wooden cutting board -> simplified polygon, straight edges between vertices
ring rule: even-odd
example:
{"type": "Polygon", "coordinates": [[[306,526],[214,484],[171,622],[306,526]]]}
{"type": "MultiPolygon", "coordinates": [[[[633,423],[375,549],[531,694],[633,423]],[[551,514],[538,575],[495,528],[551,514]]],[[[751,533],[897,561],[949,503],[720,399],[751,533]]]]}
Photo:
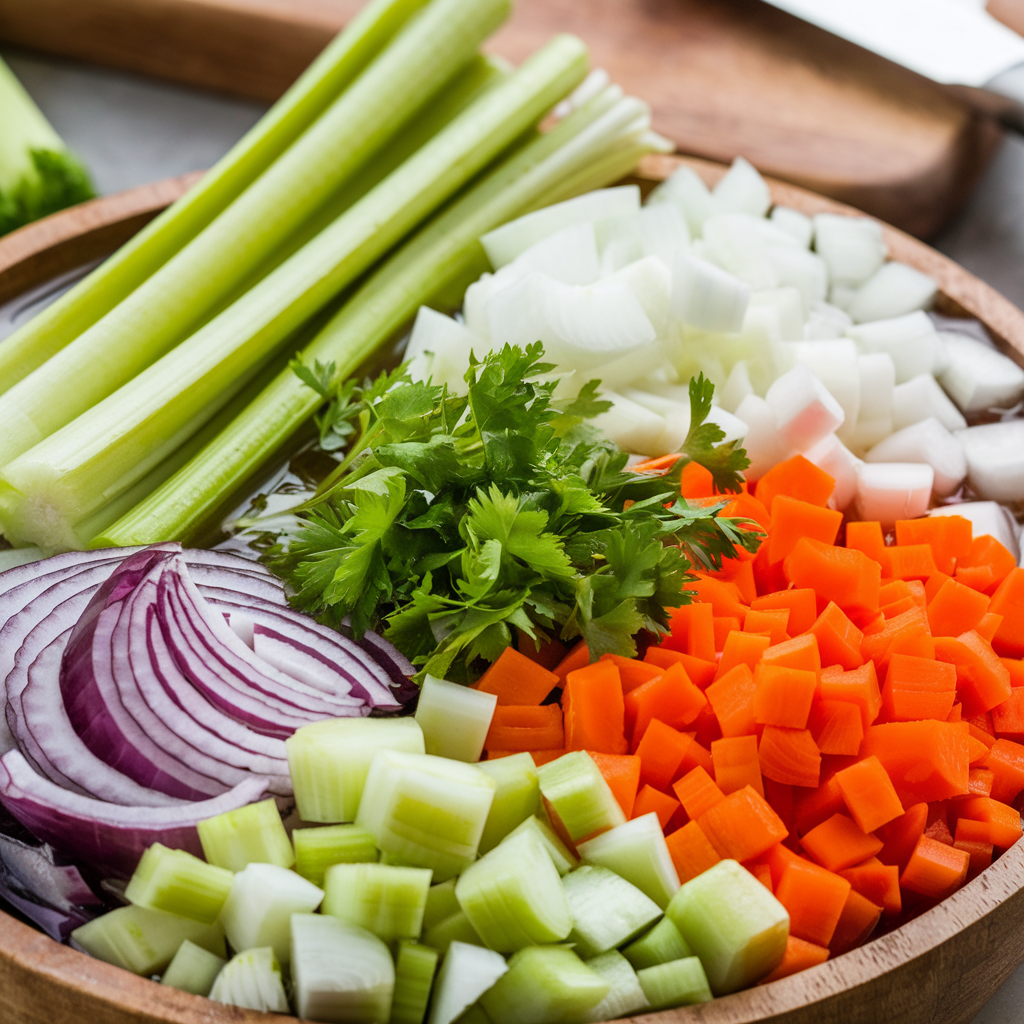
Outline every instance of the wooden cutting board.
{"type": "MultiPolygon", "coordinates": [[[[862,208],[923,238],[934,234],[958,208],[978,180],[1001,137],[995,124],[934,84],[756,0],[517,0],[516,15],[493,42],[494,50],[518,61],[557,31],[574,31],[590,45],[595,65],[604,67],[629,91],[652,103],[656,128],[674,140],[682,152],[727,161],[741,153],[765,171],[862,208]]],[[[267,100],[277,97],[360,5],[361,0],[0,0],[0,41],[267,100]]],[[[995,0],[1005,6],[1020,0],[995,0]]]]}

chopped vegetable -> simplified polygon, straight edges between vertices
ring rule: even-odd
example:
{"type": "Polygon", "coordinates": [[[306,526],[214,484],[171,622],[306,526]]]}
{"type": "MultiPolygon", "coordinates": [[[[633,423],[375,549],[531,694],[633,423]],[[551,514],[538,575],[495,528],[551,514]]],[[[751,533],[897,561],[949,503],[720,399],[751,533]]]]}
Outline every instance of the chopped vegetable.
{"type": "Polygon", "coordinates": [[[226,963],[225,959],[186,939],[180,945],[174,957],[161,978],[161,984],[197,995],[208,996],[219,974],[226,963]]]}
{"type": "Polygon", "coordinates": [[[288,1001],[284,988],[280,966],[271,948],[247,949],[235,955],[220,972],[210,992],[210,999],[242,1008],[266,1012],[287,1013],[288,1001]]]}

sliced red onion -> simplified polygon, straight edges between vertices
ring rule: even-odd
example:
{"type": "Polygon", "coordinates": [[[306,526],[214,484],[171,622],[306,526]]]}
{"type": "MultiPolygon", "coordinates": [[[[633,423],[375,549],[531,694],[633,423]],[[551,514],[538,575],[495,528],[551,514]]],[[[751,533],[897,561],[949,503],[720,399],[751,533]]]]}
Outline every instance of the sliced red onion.
{"type": "Polygon", "coordinates": [[[213,799],[170,807],[122,807],[71,793],[36,774],[18,750],[12,750],[0,758],[0,801],[9,813],[40,839],[57,849],[73,852],[75,858],[102,873],[124,878],[130,876],[146,848],[156,842],[202,856],[196,825],[201,821],[259,800],[266,792],[266,780],[251,778],[213,799]]]}

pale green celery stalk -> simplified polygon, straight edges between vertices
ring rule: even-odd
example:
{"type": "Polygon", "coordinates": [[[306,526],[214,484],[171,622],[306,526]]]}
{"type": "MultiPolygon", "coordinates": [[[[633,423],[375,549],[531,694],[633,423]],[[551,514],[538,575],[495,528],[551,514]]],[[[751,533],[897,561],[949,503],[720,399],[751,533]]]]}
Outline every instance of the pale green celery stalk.
{"type": "MultiPolygon", "coordinates": [[[[359,172],[474,55],[480,44],[508,15],[510,0],[431,0],[349,88],[251,185],[195,237],[109,313],[0,397],[0,468],[119,389],[194,332],[261,266],[301,223],[359,172]]],[[[336,253],[328,243],[309,253],[316,261],[303,267],[306,276],[316,278],[351,252],[336,253]]],[[[376,206],[371,217],[386,226],[412,197],[407,193],[402,204],[376,206]]],[[[329,272],[329,298],[351,280],[329,272]]],[[[405,220],[395,238],[381,232],[391,246],[417,222],[405,220]]],[[[318,307],[304,307],[300,319],[288,321],[292,330],[318,307]]],[[[343,233],[346,241],[358,236],[349,223],[343,233]]],[[[276,296],[284,286],[278,279],[269,291],[276,296]]],[[[417,191],[426,182],[416,178],[417,191]]]]}
{"type": "MultiPolygon", "coordinates": [[[[304,362],[334,362],[338,380],[348,376],[376,349],[406,324],[421,304],[455,304],[467,286],[489,267],[478,238],[501,224],[544,205],[544,196],[558,183],[593,165],[617,137],[618,128],[604,123],[613,113],[615,99],[602,94],[506,160],[384,263],[303,352],[304,362]]],[[[233,493],[272,459],[322,402],[289,371],[280,375],[229,429],[155,493],[93,542],[93,546],[122,546],[193,537],[233,493]]],[[[613,168],[602,186],[613,182],[625,172],[613,168]]]]}
{"type": "Polygon", "coordinates": [[[0,347],[0,394],[9,389],[104,316],[201,231],[290,146],[376,56],[426,0],[371,0],[267,113],[200,182],[56,303],[40,313],[0,347]]]}
{"type": "Polygon", "coordinates": [[[10,541],[25,543],[37,537],[47,548],[74,546],[73,525],[128,488],[187,439],[189,421],[204,411],[212,417],[281,343],[529,128],[586,73],[586,49],[577,38],[561,35],[502,84],[489,91],[414,156],[271,275],[175,350],[95,407],[8,465],[0,476],[0,520],[10,541]]]}

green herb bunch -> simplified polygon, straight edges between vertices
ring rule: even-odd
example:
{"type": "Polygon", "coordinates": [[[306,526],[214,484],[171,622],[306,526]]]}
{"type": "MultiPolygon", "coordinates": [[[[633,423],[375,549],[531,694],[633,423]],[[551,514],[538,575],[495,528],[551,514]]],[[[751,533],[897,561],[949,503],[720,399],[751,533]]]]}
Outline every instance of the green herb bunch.
{"type": "Polygon", "coordinates": [[[754,552],[761,538],[749,521],[716,517],[727,500],[695,507],[679,497],[680,473],[690,459],[710,469],[720,493],[740,488],[739,472],[749,464],[742,450],[707,419],[714,388],[702,375],[690,383],[691,427],[680,459],[666,475],[645,475],[626,470],[628,457],[585,422],[608,408],[592,380],[573,402],[557,404],[540,343],[523,350],[509,346],[469,365],[466,396],[410,379],[402,368],[360,388],[350,381],[332,388],[333,367],[293,364],[294,371],[329,403],[318,420],[323,450],[349,449],[347,455],[298,513],[298,524],[267,553],[272,566],[292,587],[296,605],[335,626],[347,619],[356,635],[377,628],[427,674],[466,681],[513,642],[513,629],[536,641],[585,639],[593,659],[607,652],[635,656],[637,633],[666,631],[670,609],[690,602],[691,568],[717,569],[740,548],[754,552]]]}

